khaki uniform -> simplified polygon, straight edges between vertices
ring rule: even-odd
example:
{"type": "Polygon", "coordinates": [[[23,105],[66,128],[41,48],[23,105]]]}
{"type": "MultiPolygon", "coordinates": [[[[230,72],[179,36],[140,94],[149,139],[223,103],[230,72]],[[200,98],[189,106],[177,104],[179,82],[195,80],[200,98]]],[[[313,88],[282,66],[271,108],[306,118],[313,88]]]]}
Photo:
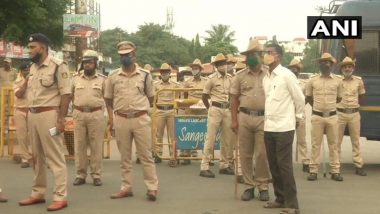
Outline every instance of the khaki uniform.
{"type": "Polygon", "coordinates": [[[74,134],[75,152],[76,177],[85,179],[87,175],[87,167],[88,163],[87,150],[88,145],[91,151],[90,162],[89,161],[90,166],[91,176],[93,179],[101,177],[103,148],[104,134],[106,126],[104,114],[104,101],[103,97],[104,91],[104,84],[106,77],[98,73],[89,78],[82,73],[74,77],[72,87],[74,111],[73,112],[73,117],[75,124],[74,134]]]}
{"type": "Polygon", "coordinates": [[[233,157],[227,157],[227,147],[235,145],[237,137],[231,128],[231,112],[229,108],[229,93],[231,82],[232,76],[227,73],[224,77],[218,73],[207,81],[203,91],[204,94],[210,95],[212,103],[216,103],[223,104],[223,107],[217,107],[211,104],[208,112],[207,136],[205,141],[201,165],[201,170],[209,170],[209,164],[214,150],[214,146],[218,129],[220,128],[222,132],[222,141],[220,147],[220,169],[228,168],[230,164],[233,160],[233,157]]]}
{"type": "Polygon", "coordinates": [[[357,168],[362,168],[364,163],[361,156],[360,147],[360,114],[358,110],[359,106],[359,101],[358,99],[359,95],[365,94],[365,89],[363,81],[359,76],[353,76],[349,79],[343,79],[342,82],[343,88],[343,92],[342,101],[338,105],[338,112],[339,134],[338,147],[339,157],[341,154],[341,146],[346,126],[348,126],[350,136],[352,145],[353,159],[354,163],[357,168]]]}
{"type": "MultiPolygon", "coordinates": [[[[306,136],[306,125],[305,118],[304,118],[298,122],[300,123],[296,129],[296,135],[298,147],[298,152],[300,156],[302,164],[307,165],[310,163],[310,160],[307,153],[308,153],[307,149],[306,136]]],[[[299,84],[301,88],[304,95],[305,95],[307,81],[302,79],[299,79],[299,84]]]]}
{"type": "Polygon", "coordinates": [[[4,71],[6,70],[2,67],[0,67],[0,87],[4,87],[8,86],[12,87],[13,85],[13,83],[16,79],[17,75],[17,71],[14,69],[12,67],[10,71],[4,71]]]}
{"type": "Polygon", "coordinates": [[[33,188],[31,197],[36,198],[41,198],[45,195],[47,183],[47,179],[46,170],[47,166],[52,170],[55,182],[53,194],[53,201],[62,201],[66,200],[67,194],[67,171],[64,153],[66,149],[63,143],[63,132],[55,136],[50,136],[49,129],[56,126],[58,115],[58,109],[60,105],[61,97],[63,95],[71,93],[71,82],[68,67],[58,60],[48,56],[40,66],[33,64],[30,69],[29,85],[31,90],[29,104],[30,111],[28,114],[28,129],[32,145],[35,175],[33,188]],[[35,110],[41,109],[41,107],[55,108],[54,109],[35,113],[35,110]]]}
{"type": "Polygon", "coordinates": [[[115,113],[114,125],[116,134],[116,139],[121,158],[121,180],[122,178],[121,191],[132,191],[132,181],[133,181],[131,156],[132,152],[132,142],[134,139],[138,157],[143,166],[145,184],[148,190],[158,190],[158,180],[155,166],[151,151],[151,119],[146,112],[151,108],[147,97],[154,97],[154,92],[152,82],[152,78],[147,71],[140,69],[136,66],[136,70],[132,74],[128,76],[121,68],[113,72],[106,81],[105,88],[105,98],[113,100],[113,109],[115,113]],[[119,114],[126,115],[136,114],[142,112],[140,116],[132,118],[125,118],[119,114]],[[147,74],[146,83],[144,85],[144,79],[147,74]]]}
{"type": "MultiPolygon", "coordinates": [[[[20,153],[22,161],[23,162],[27,162],[32,159],[32,155],[29,148],[30,142],[28,134],[27,122],[28,108],[28,96],[30,96],[30,89],[27,89],[24,95],[24,97],[20,98],[15,97],[14,102],[15,111],[14,112],[14,117],[16,132],[17,141],[20,149],[20,153]]],[[[24,84],[25,80],[24,78],[20,76],[15,82],[14,85],[14,92],[16,93],[23,84],[24,84]]]]}
{"type": "Polygon", "coordinates": [[[310,79],[306,87],[306,96],[313,96],[313,113],[311,117],[312,128],[311,132],[312,138],[312,145],[310,165],[310,173],[317,173],[320,163],[320,152],[324,134],[326,134],[328,143],[331,173],[340,173],[340,165],[339,156],[337,148],[338,144],[338,118],[336,114],[336,109],[337,105],[336,103],[337,97],[342,97],[342,88],[341,79],[335,75],[332,74],[328,77],[324,77],[319,74],[310,79]]]}
{"type": "Polygon", "coordinates": [[[254,113],[262,112],[262,115],[250,115],[245,112],[240,111],[238,115],[238,121],[239,127],[238,131],[239,139],[239,149],[242,172],[244,177],[245,184],[250,188],[258,186],[259,191],[268,190],[268,185],[270,178],[270,173],[268,164],[264,139],[264,117],[265,97],[262,80],[266,74],[266,70],[259,73],[254,73],[245,68],[244,70],[238,71],[232,82],[230,93],[239,96],[240,106],[238,107],[247,109],[254,113]],[[255,156],[255,180],[253,180],[253,156],[255,156]]]}
{"type": "MultiPolygon", "coordinates": [[[[156,144],[154,148],[154,153],[161,156],[163,152],[163,137],[166,126],[167,128],[167,134],[169,138],[171,143],[175,142],[174,125],[174,119],[175,111],[173,107],[174,99],[176,96],[176,92],[165,91],[159,93],[157,100],[156,106],[157,110],[154,114],[155,117],[154,120],[157,130],[155,131],[156,135],[156,144]]],[[[166,83],[161,80],[154,83],[154,85],[156,96],[158,91],[163,89],[170,88],[178,88],[179,84],[170,80],[166,83]]],[[[171,151],[172,153],[171,147],[168,148],[171,155],[171,151]]]]}

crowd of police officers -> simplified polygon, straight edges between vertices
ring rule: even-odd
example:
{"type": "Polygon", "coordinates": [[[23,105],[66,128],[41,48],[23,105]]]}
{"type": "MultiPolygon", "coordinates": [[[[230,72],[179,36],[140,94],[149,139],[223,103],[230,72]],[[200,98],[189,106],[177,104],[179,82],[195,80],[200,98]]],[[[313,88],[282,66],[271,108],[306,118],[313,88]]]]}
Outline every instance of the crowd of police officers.
{"type": "MultiPolygon", "coordinates": [[[[215,71],[207,77],[202,76],[203,65],[198,58],[189,64],[193,76],[181,83],[171,79],[172,69],[168,63],[161,64],[159,79],[154,80],[150,73],[153,69],[150,65],[140,68],[137,63],[136,47],[131,41],[124,41],[117,44],[121,67],[113,71],[108,77],[97,72],[97,52],[90,50],[84,52],[80,71],[72,77],[65,63],[50,56],[48,52],[50,41],[44,34],[38,33],[30,35],[28,46],[32,63],[24,63],[20,66],[18,74],[12,67],[12,60],[6,57],[0,70],[0,86],[13,86],[15,94],[15,108],[14,117],[21,158],[21,167],[26,168],[32,165],[34,170],[34,180],[31,195],[18,203],[22,206],[44,203],[47,183],[46,172],[47,167],[53,172],[54,179],[53,202],[47,209],[53,211],[67,207],[67,171],[64,153],[63,135],[66,115],[70,104],[75,125],[74,133],[76,178],[72,184],[77,185],[85,184],[87,175],[90,175],[95,186],[102,186],[102,145],[106,128],[114,130],[117,144],[121,159],[121,189],[110,196],[113,199],[133,196],[132,161],[132,141],[135,145],[138,162],[142,164],[147,200],[156,201],[158,192],[158,181],[155,163],[162,162],[164,133],[166,129],[169,142],[175,142],[174,123],[175,108],[173,104],[175,98],[190,98],[199,100],[202,108],[187,108],[184,113],[188,115],[207,115],[207,137],[204,143],[199,175],[206,178],[214,178],[215,174],[210,169],[217,133],[221,129],[220,163],[219,174],[232,175],[236,174],[238,183],[245,183],[246,189],[240,199],[247,201],[254,198],[254,190],[257,186],[260,201],[269,201],[268,186],[271,180],[264,140],[265,94],[262,83],[268,69],[262,57],[265,51],[257,40],[251,40],[246,51],[240,53],[246,58],[242,61],[230,54],[226,56],[220,53],[212,61],[215,71]],[[160,90],[168,88],[192,88],[200,90],[181,93],[173,91],[160,92],[153,104],[154,97],[160,90]],[[154,104],[157,109],[151,119],[151,109],[154,104]],[[152,120],[154,124],[155,141],[152,138],[152,120]],[[253,65],[261,65],[259,72],[253,69],[253,65]],[[91,155],[87,157],[87,148],[90,148],[91,155]]],[[[340,169],[341,143],[347,126],[351,138],[354,164],[358,175],[365,176],[360,149],[360,118],[359,109],[365,90],[362,79],[354,75],[355,61],[347,57],[337,65],[342,75],[336,75],[332,73],[336,60],[330,53],[325,53],[317,60],[320,72],[307,80],[298,79],[299,86],[306,97],[305,102],[312,106],[311,122],[311,150],[309,158],[307,146],[305,119],[296,122],[296,141],[303,166],[302,171],[309,173],[307,180],[312,181],[317,180],[323,135],[326,134],[328,143],[331,179],[337,181],[343,181],[340,169]]],[[[297,78],[303,70],[303,64],[297,59],[293,59],[288,66],[297,78]]],[[[180,150],[180,157],[197,157],[197,150],[180,150]]],[[[0,189],[0,202],[7,202],[0,189]]],[[[190,158],[183,161],[184,165],[191,163],[190,158]]],[[[296,210],[282,213],[300,213],[296,210]]],[[[174,152],[169,145],[169,155],[174,152]]]]}

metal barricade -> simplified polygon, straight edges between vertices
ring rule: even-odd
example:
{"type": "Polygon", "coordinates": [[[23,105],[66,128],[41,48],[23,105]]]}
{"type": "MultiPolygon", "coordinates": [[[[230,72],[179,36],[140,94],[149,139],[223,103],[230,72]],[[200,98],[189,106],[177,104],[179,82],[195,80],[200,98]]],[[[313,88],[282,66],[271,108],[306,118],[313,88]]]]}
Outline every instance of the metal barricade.
{"type": "Polygon", "coordinates": [[[13,155],[14,144],[15,134],[15,130],[13,121],[14,105],[14,92],[13,87],[1,87],[0,104],[0,122],[1,120],[0,129],[0,156],[3,157],[5,153],[4,148],[6,144],[8,148],[8,155],[13,155]]]}

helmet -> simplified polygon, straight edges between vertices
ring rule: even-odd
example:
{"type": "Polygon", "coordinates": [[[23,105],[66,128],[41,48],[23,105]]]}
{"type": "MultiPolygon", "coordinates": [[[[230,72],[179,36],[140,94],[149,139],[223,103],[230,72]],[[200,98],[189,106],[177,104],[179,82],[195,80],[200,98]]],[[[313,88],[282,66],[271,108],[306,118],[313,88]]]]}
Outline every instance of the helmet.
{"type": "Polygon", "coordinates": [[[84,50],[82,61],[93,59],[98,60],[98,53],[96,51],[92,50],[86,50],[85,52],[84,50]]]}

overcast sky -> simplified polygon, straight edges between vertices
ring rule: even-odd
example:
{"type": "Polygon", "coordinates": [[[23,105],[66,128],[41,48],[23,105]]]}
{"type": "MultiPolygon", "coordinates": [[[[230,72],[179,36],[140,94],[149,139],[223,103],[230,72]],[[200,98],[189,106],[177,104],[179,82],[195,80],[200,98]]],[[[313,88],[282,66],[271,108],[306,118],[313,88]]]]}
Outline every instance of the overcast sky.
{"type": "Polygon", "coordinates": [[[290,40],[296,37],[306,37],[307,16],[318,15],[317,6],[328,6],[330,0],[222,0],[97,0],[101,7],[101,26],[102,30],[111,29],[119,27],[125,30],[129,33],[137,31],[139,25],[151,22],[164,25],[166,22],[166,12],[168,8],[173,10],[174,25],[173,34],[192,40],[198,32],[201,37],[206,37],[206,30],[211,29],[211,25],[223,24],[231,26],[231,30],[235,31],[235,40],[234,44],[241,51],[247,48],[249,38],[253,36],[268,36],[270,39],[273,35],[277,35],[277,40],[290,40]]]}

